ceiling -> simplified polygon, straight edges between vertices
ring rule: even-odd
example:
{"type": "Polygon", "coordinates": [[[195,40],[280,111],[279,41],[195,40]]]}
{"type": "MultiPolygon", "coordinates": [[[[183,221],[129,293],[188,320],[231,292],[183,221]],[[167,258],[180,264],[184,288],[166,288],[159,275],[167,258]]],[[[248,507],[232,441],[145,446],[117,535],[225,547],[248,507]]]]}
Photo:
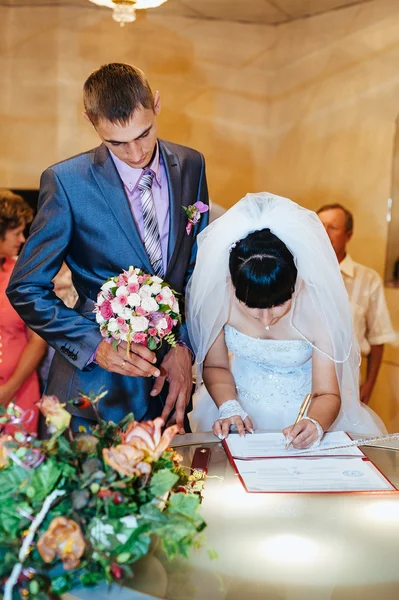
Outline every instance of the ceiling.
{"type": "MultiPolygon", "coordinates": [[[[221,20],[272,25],[277,25],[295,20],[302,19],[351,6],[360,6],[369,2],[376,2],[380,0],[170,0],[157,9],[151,9],[152,13],[167,16],[190,17],[213,20],[221,20]]],[[[96,6],[87,0],[8,0],[0,2],[0,6],[17,7],[70,6],[103,11],[108,9],[96,6]]]]}

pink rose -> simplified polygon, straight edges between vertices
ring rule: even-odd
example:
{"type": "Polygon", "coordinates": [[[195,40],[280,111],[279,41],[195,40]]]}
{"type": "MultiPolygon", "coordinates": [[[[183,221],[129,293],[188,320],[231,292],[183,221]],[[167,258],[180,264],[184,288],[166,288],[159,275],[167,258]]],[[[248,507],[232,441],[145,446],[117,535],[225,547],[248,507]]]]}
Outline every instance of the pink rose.
{"type": "Polygon", "coordinates": [[[106,300],[101,304],[100,308],[100,312],[102,317],[107,320],[111,318],[113,315],[111,304],[108,300],[106,300]]]}
{"type": "Polygon", "coordinates": [[[119,302],[121,306],[125,307],[127,305],[128,301],[128,297],[125,295],[120,295],[117,299],[119,302]]]}
{"type": "Polygon", "coordinates": [[[164,317],[166,319],[167,323],[167,328],[163,330],[164,332],[164,334],[168,333],[172,330],[173,326],[173,322],[170,316],[165,314],[164,317]]]}
{"type": "Polygon", "coordinates": [[[144,282],[147,278],[148,277],[142,276],[138,276],[138,283],[140,284],[144,282]]]}
{"type": "Polygon", "coordinates": [[[101,332],[102,337],[106,338],[108,337],[108,333],[106,329],[102,329],[101,332]]]}
{"type": "Polygon", "coordinates": [[[127,285],[128,292],[131,293],[137,293],[140,287],[138,283],[131,283],[127,285]]]}
{"type": "Polygon", "coordinates": [[[147,336],[146,334],[142,332],[137,332],[133,337],[133,341],[134,343],[147,345],[147,336]]]}
{"type": "Polygon", "coordinates": [[[146,311],[141,307],[137,307],[135,310],[136,314],[140,316],[147,316],[147,311],[146,311]]]}
{"type": "Polygon", "coordinates": [[[156,297],[156,300],[159,304],[163,299],[163,298],[162,294],[158,294],[156,297]]]}
{"type": "Polygon", "coordinates": [[[157,334],[157,330],[154,328],[150,328],[149,331],[149,335],[152,336],[156,336],[157,334]]]}
{"type": "Polygon", "coordinates": [[[120,332],[123,333],[128,333],[129,331],[129,327],[125,320],[121,317],[118,317],[116,320],[120,332]]]}
{"type": "Polygon", "coordinates": [[[119,275],[118,278],[117,284],[119,287],[127,285],[126,284],[126,277],[123,275],[119,275]]]}

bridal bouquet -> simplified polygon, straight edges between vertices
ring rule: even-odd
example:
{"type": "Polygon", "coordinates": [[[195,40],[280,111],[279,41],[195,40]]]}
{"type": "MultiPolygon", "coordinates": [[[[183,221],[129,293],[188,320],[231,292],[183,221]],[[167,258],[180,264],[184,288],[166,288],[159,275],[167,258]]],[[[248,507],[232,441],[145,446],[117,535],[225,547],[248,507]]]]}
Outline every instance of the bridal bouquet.
{"type": "Polygon", "coordinates": [[[178,302],[175,293],[166,282],[157,276],[148,274],[140,269],[130,266],[129,270],[110,278],[102,286],[95,304],[96,321],[100,326],[100,330],[104,338],[112,339],[115,348],[119,340],[142,344],[153,350],[158,349],[164,340],[172,346],[177,344],[172,330],[181,320],[178,302]]]}
{"type": "Polygon", "coordinates": [[[133,576],[135,562],[149,552],[152,537],[157,536],[168,558],[178,554],[187,556],[191,547],[198,545],[201,531],[206,525],[197,510],[200,500],[184,469],[180,465],[181,457],[168,447],[176,432],[176,426],[169,427],[162,433],[163,422],[160,418],[138,424],[131,414],[117,424],[100,421],[90,433],[81,432],[73,439],[69,429],[70,415],[55,397],[43,397],[39,407],[49,423],[57,428],[50,440],[39,441],[22,430],[20,410],[11,404],[0,417],[0,596],[7,600],[18,598],[33,598],[38,600],[63,594],[77,585],[93,586],[102,581],[124,584],[133,576]]]}

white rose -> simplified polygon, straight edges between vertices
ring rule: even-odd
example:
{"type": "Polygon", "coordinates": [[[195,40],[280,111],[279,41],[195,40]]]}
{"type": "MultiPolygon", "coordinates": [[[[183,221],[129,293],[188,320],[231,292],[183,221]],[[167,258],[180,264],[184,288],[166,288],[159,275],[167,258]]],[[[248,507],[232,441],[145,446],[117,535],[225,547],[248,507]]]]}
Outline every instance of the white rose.
{"type": "Polygon", "coordinates": [[[117,286],[117,284],[113,281],[111,280],[102,285],[101,289],[104,291],[108,291],[117,286]]]}
{"type": "Polygon", "coordinates": [[[168,327],[168,323],[166,319],[164,318],[162,318],[158,323],[156,327],[158,330],[158,331],[166,329],[168,327]]]}
{"type": "Polygon", "coordinates": [[[155,296],[160,293],[162,288],[161,287],[158,283],[155,283],[150,286],[151,294],[155,296]]]}
{"type": "Polygon", "coordinates": [[[100,306],[101,306],[101,305],[105,300],[105,296],[101,295],[103,294],[98,294],[97,299],[97,305],[100,306]]]}
{"type": "Polygon", "coordinates": [[[140,288],[139,293],[140,296],[143,297],[151,295],[151,288],[147,283],[140,288]]]}
{"type": "Polygon", "coordinates": [[[96,322],[100,324],[104,323],[107,320],[103,318],[100,312],[99,312],[97,313],[96,314],[96,322]]]}
{"type": "Polygon", "coordinates": [[[140,306],[141,300],[140,296],[136,293],[133,293],[128,296],[128,302],[129,306],[135,307],[140,306]]]}
{"type": "Polygon", "coordinates": [[[132,316],[130,324],[131,324],[131,328],[133,332],[137,332],[146,331],[148,327],[149,322],[147,318],[143,316],[135,316],[137,317],[132,316]]]}
{"type": "Polygon", "coordinates": [[[126,307],[125,307],[123,311],[120,314],[121,317],[127,321],[129,321],[131,318],[133,314],[133,312],[130,308],[126,307]]]}
{"type": "Polygon", "coordinates": [[[123,341],[128,341],[128,334],[126,333],[120,333],[120,339],[123,341]]]}
{"type": "Polygon", "coordinates": [[[119,316],[121,316],[125,307],[120,303],[118,298],[114,298],[111,302],[111,307],[114,313],[118,315],[119,316]]]}
{"type": "Polygon", "coordinates": [[[143,297],[141,300],[141,306],[145,311],[149,312],[153,312],[158,310],[159,306],[155,299],[151,297],[143,297]]]}
{"type": "Polygon", "coordinates": [[[107,331],[113,332],[111,333],[118,331],[119,327],[115,318],[111,318],[108,323],[107,329],[109,330],[107,331]]]}
{"type": "Polygon", "coordinates": [[[180,310],[179,312],[179,305],[176,299],[173,303],[172,310],[177,314],[179,314],[180,310]]]}
{"type": "Polygon", "coordinates": [[[172,297],[173,296],[173,292],[172,291],[169,287],[165,286],[166,287],[162,287],[161,292],[164,299],[166,300],[172,297]]]}
{"type": "Polygon", "coordinates": [[[155,276],[151,276],[151,280],[153,283],[157,283],[158,284],[163,282],[163,279],[159,277],[154,275],[155,276]]]}
{"type": "Polygon", "coordinates": [[[138,283],[138,278],[135,272],[131,274],[128,279],[128,284],[134,284],[138,283]]]}
{"type": "Polygon", "coordinates": [[[128,290],[126,286],[122,286],[118,288],[116,292],[116,296],[118,297],[122,295],[128,295],[128,290]]]}

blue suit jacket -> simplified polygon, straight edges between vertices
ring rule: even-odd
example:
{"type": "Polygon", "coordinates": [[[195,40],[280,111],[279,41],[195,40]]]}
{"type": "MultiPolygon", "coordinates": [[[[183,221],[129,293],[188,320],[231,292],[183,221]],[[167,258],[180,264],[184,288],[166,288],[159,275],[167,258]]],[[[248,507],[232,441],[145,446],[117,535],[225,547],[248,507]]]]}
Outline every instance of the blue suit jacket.
{"type": "MultiPolygon", "coordinates": [[[[138,420],[152,418],[160,414],[167,391],[167,387],[159,398],[152,398],[149,394],[153,384],[152,378],[134,378],[108,372],[93,363],[87,364],[102,339],[92,311],[100,287],[107,279],[132,265],[154,273],[132,216],[122,182],[106,147],[102,145],[93,150],[64,161],[46,170],[41,179],[38,213],[32,225],[29,237],[16,264],[7,292],[10,301],[27,325],[57,350],[50,370],[46,393],[55,395],[64,402],[77,397],[80,392],[96,392],[103,386],[109,393],[98,405],[103,418],[116,421],[132,411],[138,420]],[[55,296],[51,282],[64,260],[70,268],[79,299],[74,309],[68,308],[55,296]]],[[[187,217],[182,208],[198,201],[208,203],[204,158],[195,150],[160,140],[159,144],[168,179],[170,204],[170,225],[168,249],[168,264],[165,278],[176,291],[184,294],[185,288],[194,266],[196,254],[196,236],[208,223],[208,213],[204,214],[190,234],[186,234],[187,217]]],[[[81,410],[71,406],[70,411],[77,416],[93,418],[91,409],[81,410]]],[[[178,336],[190,345],[184,323],[180,328],[178,336]]],[[[163,347],[159,353],[160,361],[169,348],[163,347]]]]}

